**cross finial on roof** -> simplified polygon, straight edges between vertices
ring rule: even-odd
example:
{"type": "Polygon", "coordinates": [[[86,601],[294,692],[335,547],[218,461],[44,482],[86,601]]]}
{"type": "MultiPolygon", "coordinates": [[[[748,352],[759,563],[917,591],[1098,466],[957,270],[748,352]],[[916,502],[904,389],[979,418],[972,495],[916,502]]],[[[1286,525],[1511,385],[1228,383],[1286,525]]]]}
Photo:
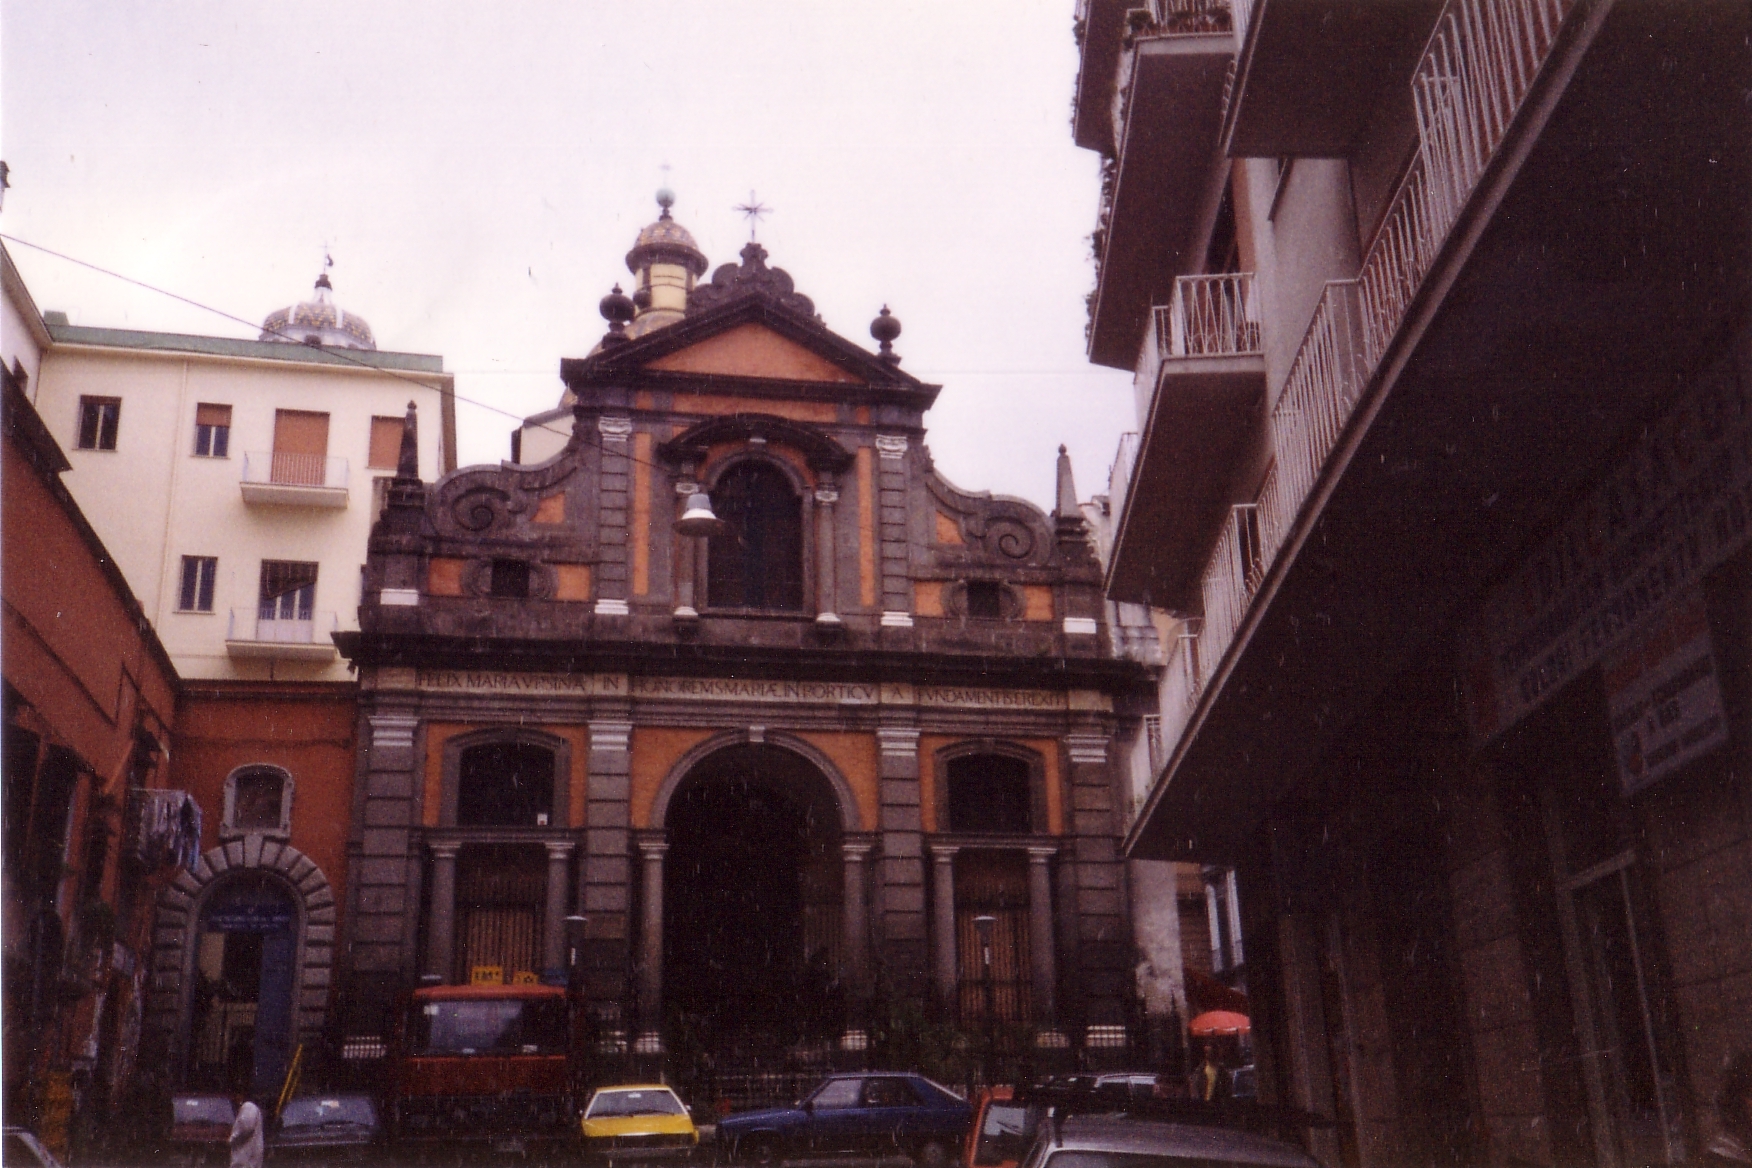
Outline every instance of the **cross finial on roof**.
{"type": "Polygon", "coordinates": [[[749,221],[751,242],[756,240],[759,219],[770,213],[772,209],[759,202],[752,188],[747,202],[733,207],[735,211],[741,214],[749,221]]]}

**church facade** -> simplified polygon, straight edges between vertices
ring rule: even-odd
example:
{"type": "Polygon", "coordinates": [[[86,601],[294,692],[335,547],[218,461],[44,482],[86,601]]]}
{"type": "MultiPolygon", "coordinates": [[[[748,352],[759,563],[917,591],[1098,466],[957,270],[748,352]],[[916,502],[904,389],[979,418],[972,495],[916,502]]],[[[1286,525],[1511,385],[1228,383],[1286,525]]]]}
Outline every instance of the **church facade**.
{"type": "Polygon", "coordinates": [[[930,1002],[960,1027],[1004,1025],[1044,1050],[1121,1044],[1129,1018],[1134,953],[1119,835],[1119,759],[1139,729],[1130,708],[1149,683],[1140,667],[1113,656],[1095,558],[1061,451],[1057,510],[958,488],[933,469],[921,421],[940,389],[903,371],[892,347],[900,326],[885,308],[872,327],[877,353],[834,335],[757,242],[706,279],[706,259],[665,208],[627,257],[637,285],[602,302],[609,333],[590,356],[562,361],[562,408],[527,422],[516,461],[420,480],[411,410],[402,462],[371,540],[358,632],[336,637],[360,676],[357,767],[335,1027],[346,1036],[374,1030],[373,1010],[409,982],[555,979],[577,951],[589,1007],[605,1038],[650,1055],[693,1041],[724,1053],[824,1037],[854,1045],[878,1008],[930,1002]]]}

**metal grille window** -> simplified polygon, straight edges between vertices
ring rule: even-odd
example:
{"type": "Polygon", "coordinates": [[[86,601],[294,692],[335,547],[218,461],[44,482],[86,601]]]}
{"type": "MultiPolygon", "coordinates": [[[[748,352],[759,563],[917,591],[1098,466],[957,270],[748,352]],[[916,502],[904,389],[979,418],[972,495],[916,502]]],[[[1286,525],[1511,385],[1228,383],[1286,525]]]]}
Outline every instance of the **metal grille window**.
{"type": "Polygon", "coordinates": [[[229,435],[232,407],[228,405],[204,403],[198,403],[196,413],[194,454],[201,457],[228,458],[229,435]]]}
{"type": "Polygon", "coordinates": [[[314,596],[318,567],[315,563],[263,560],[261,567],[261,576],[258,618],[262,621],[308,621],[313,619],[314,596]]]}
{"type": "Polygon", "coordinates": [[[213,612],[217,557],[183,556],[181,560],[181,574],[178,611],[208,613],[213,612]]]}
{"type": "Polygon", "coordinates": [[[77,445],[78,449],[111,451],[116,450],[119,424],[120,399],[82,396],[80,400],[79,431],[77,445]]]}
{"type": "Polygon", "coordinates": [[[711,537],[708,546],[708,600],[713,607],[795,611],[803,607],[803,534],[800,502],[785,476],[777,469],[754,461],[730,469],[711,492],[713,509],[726,523],[725,531],[711,537]]]}

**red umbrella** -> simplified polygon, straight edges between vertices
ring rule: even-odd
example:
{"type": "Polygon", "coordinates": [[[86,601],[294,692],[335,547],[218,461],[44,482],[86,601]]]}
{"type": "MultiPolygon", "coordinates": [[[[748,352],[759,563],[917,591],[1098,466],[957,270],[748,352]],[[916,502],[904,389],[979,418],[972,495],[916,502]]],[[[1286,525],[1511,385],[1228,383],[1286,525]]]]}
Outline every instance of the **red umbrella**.
{"type": "Polygon", "coordinates": [[[1231,1011],[1221,1010],[1212,1010],[1195,1016],[1189,1024],[1189,1031],[1194,1038],[1202,1038],[1230,1034],[1245,1034],[1250,1032],[1250,1020],[1246,1015],[1231,1011]]]}

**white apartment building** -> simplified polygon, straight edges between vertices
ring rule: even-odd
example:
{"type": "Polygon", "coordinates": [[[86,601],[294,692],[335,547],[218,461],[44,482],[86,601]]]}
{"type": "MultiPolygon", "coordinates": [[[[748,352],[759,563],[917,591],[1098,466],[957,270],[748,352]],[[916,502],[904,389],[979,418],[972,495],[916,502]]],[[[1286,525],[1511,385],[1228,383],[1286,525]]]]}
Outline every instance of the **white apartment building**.
{"type": "Polygon", "coordinates": [[[49,338],[26,390],[72,462],[64,480],[121,566],[184,679],[323,682],[349,679],[330,638],[335,631],[357,628],[360,572],[383,481],[393,474],[409,403],[417,407],[420,473],[433,479],[455,467],[454,383],[438,356],[378,351],[366,322],[336,306],[325,274],[311,300],[270,314],[257,341],[71,325],[61,313],[46,311],[38,329],[49,338]]]}

